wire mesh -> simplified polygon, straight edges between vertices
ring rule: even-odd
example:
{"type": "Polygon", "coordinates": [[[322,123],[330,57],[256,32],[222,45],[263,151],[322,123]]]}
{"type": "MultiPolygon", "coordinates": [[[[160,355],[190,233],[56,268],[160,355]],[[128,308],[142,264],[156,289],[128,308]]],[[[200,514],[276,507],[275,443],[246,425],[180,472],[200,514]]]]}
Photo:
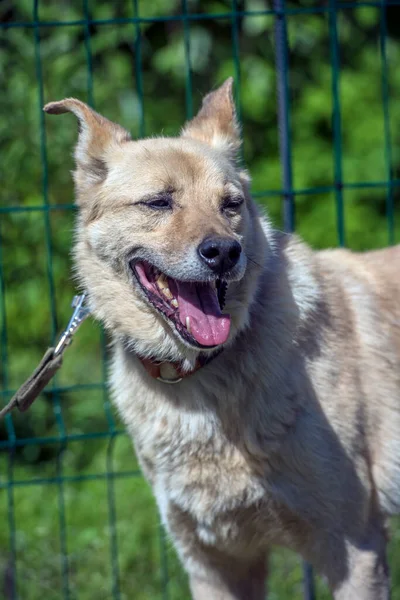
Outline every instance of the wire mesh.
{"type": "MultiPolygon", "coordinates": [[[[0,24],[0,29],[4,34],[18,28],[32,30],[37,91],[37,114],[40,135],[41,199],[33,204],[5,204],[0,207],[1,218],[28,214],[43,218],[47,291],[42,303],[47,303],[50,322],[49,342],[54,342],[59,328],[58,315],[59,297],[54,275],[54,245],[53,216],[65,213],[72,215],[75,207],[70,203],[49,202],[48,142],[42,108],[45,102],[45,78],[41,37],[61,28],[67,32],[75,27],[83,28],[82,47],[85,55],[87,100],[91,106],[96,107],[92,29],[130,27],[133,50],[132,69],[137,101],[137,130],[140,137],[146,133],[146,107],[145,76],[142,65],[144,42],[142,28],[152,23],[177,24],[182,27],[183,57],[181,67],[184,72],[186,117],[191,118],[194,110],[194,88],[191,33],[197,23],[231,22],[231,56],[239,118],[243,115],[242,104],[241,22],[246,18],[269,17],[275,21],[274,45],[276,62],[276,82],[280,156],[282,179],[281,187],[256,190],[254,196],[260,199],[276,198],[282,200],[283,222],[286,230],[295,230],[295,200],[325,194],[335,194],[337,239],[340,245],[346,244],[344,192],[359,190],[382,190],[385,194],[389,244],[395,241],[395,193],[400,183],[393,167],[393,145],[391,127],[387,8],[400,5],[400,0],[343,2],[329,0],[311,5],[275,0],[261,9],[263,2],[249,3],[231,0],[225,8],[208,13],[192,11],[190,0],[181,0],[180,5],[170,14],[140,16],[144,3],[132,0],[131,15],[112,18],[92,17],[90,0],[82,0],[82,18],[62,19],[44,19],[40,17],[40,1],[33,0],[31,18],[4,19],[0,24]],[[363,8],[379,11],[379,38],[385,172],[387,178],[374,181],[345,181],[343,166],[343,138],[340,87],[341,63],[338,21],[341,12],[363,8]],[[329,57],[331,70],[333,179],[330,183],[311,187],[297,187],[294,182],[293,169],[291,118],[290,45],[288,41],[287,19],[298,16],[307,17],[319,14],[327,19],[329,34],[329,57]]],[[[48,389],[45,398],[50,407],[54,426],[50,435],[32,435],[22,428],[16,431],[15,416],[7,416],[0,447],[5,460],[4,476],[0,480],[0,488],[5,494],[3,521],[8,527],[7,567],[4,586],[6,599],[26,598],[19,592],[22,575],[17,557],[20,548],[18,536],[24,532],[24,523],[18,520],[16,510],[16,494],[21,488],[27,495],[32,487],[56,488],[57,522],[54,526],[58,531],[59,588],[47,597],[69,599],[79,596],[71,582],[76,568],[70,549],[73,538],[69,533],[69,516],[65,505],[71,486],[105,482],[109,544],[108,554],[110,567],[109,588],[91,597],[120,599],[125,597],[121,587],[121,567],[124,557],[119,543],[117,483],[121,481],[135,479],[140,470],[115,467],[116,443],[126,435],[109,404],[106,385],[107,346],[105,336],[101,334],[99,357],[102,365],[100,381],[60,382],[56,380],[48,389]],[[66,423],[64,397],[93,393],[102,398],[104,417],[101,427],[79,430],[66,423]],[[71,445],[90,442],[105,444],[105,469],[94,473],[68,474],[66,464],[71,445]],[[33,447],[42,449],[55,446],[55,473],[36,477],[21,476],[17,456],[33,447]]],[[[9,379],[9,327],[4,237],[6,222],[0,222],[0,286],[2,383],[1,398],[5,404],[15,390],[9,379]]],[[[159,532],[160,598],[169,599],[169,550],[162,530],[159,532]]],[[[315,598],[314,585],[310,569],[307,564],[304,570],[305,598],[315,598]]]]}

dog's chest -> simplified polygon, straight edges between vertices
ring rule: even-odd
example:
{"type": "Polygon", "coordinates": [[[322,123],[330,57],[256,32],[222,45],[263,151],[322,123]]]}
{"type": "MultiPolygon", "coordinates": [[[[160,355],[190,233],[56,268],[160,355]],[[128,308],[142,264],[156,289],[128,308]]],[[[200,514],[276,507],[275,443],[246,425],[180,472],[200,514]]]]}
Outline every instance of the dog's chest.
{"type": "Polygon", "coordinates": [[[277,507],[267,489],[265,476],[268,471],[268,465],[255,462],[244,448],[233,442],[221,428],[221,424],[210,419],[209,415],[160,410],[151,414],[139,425],[131,423],[130,427],[134,437],[137,454],[144,472],[152,485],[163,521],[169,529],[186,531],[204,543],[224,547],[228,544],[247,551],[257,548],[257,539],[265,541],[265,529],[274,538],[277,521],[277,507]]]}
{"type": "Polygon", "coordinates": [[[113,370],[114,399],[133,439],[142,470],[152,486],[164,522],[169,529],[189,530],[205,543],[246,549],[257,546],[257,539],[264,543],[267,535],[270,542],[278,543],[277,534],[282,528],[281,507],[273,480],[271,456],[280,453],[282,443],[296,418],[296,412],[289,407],[281,414],[268,416],[268,405],[265,411],[251,412],[247,402],[240,402],[241,397],[251,397],[253,408],[261,404],[260,392],[255,386],[245,385],[245,378],[236,381],[235,385],[220,387],[218,396],[212,386],[207,386],[203,380],[183,382],[174,387],[156,383],[150,385],[139,368],[134,370],[131,364],[131,369],[113,370]],[[266,418],[260,418],[261,412],[266,414],[266,418]]]}

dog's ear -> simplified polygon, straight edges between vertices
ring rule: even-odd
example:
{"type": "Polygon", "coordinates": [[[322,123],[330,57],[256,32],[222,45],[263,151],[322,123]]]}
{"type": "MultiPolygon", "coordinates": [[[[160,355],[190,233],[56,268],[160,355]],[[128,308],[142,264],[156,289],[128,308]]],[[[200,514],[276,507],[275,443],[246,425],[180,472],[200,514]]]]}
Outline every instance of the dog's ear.
{"type": "Polygon", "coordinates": [[[76,170],[74,174],[75,180],[78,187],[99,183],[107,177],[107,158],[115,145],[120,145],[131,140],[130,134],[123,128],[100,115],[83,102],[73,98],[68,98],[63,100],[49,103],[44,106],[44,112],[51,114],[62,114],[70,111],[78,118],[79,128],[79,136],[75,151],[76,170]]]}
{"type": "Polygon", "coordinates": [[[205,96],[200,110],[196,116],[186,124],[182,131],[182,136],[197,139],[210,145],[218,149],[227,154],[230,159],[235,160],[237,156],[241,143],[240,129],[237,117],[233,96],[233,79],[229,78],[219,88],[205,96]]]}

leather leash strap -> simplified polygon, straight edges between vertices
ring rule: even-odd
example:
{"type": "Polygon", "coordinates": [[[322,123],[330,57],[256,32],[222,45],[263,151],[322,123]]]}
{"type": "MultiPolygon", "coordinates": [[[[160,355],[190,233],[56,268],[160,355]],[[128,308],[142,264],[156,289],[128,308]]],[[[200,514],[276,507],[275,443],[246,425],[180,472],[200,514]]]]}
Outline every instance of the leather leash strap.
{"type": "Polygon", "coordinates": [[[26,411],[40,394],[61,366],[63,358],[63,353],[72,341],[72,337],[80,325],[89,315],[90,311],[85,302],[86,294],[74,297],[72,304],[74,311],[66,329],[62,333],[56,346],[47,349],[39,364],[32,374],[22,385],[14,395],[8,404],[0,410],[0,419],[3,418],[16,407],[22,412],[26,411]]]}
{"type": "Polygon", "coordinates": [[[38,366],[32,374],[22,385],[15,394],[10,401],[0,412],[0,420],[12,410],[16,407],[22,412],[27,410],[42,391],[61,366],[63,357],[61,353],[55,356],[54,352],[55,348],[52,347],[47,349],[43,357],[38,366]]]}

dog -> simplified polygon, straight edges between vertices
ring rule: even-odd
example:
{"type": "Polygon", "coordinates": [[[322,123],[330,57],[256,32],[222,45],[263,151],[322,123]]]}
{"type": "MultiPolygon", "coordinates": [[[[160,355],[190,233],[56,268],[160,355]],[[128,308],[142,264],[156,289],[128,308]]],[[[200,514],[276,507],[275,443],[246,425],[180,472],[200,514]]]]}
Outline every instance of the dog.
{"type": "Polygon", "coordinates": [[[382,600],[390,597],[390,581],[386,557],[386,520],[400,509],[400,246],[358,254],[342,249],[313,251],[297,237],[277,231],[250,197],[250,179],[239,158],[241,139],[230,79],[205,97],[200,110],[175,138],[158,137],[133,141],[128,132],[73,98],[47,104],[44,109],[49,114],[73,113],[80,123],[74,177],[78,210],[74,256],[79,282],[88,293],[92,313],[111,332],[113,347],[110,382],[113,399],[134,442],[140,465],[153,490],[163,522],[188,574],[194,600],[260,600],[266,596],[267,554],[272,545],[285,546],[301,554],[327,581],[335,600],[382,600]]]}

